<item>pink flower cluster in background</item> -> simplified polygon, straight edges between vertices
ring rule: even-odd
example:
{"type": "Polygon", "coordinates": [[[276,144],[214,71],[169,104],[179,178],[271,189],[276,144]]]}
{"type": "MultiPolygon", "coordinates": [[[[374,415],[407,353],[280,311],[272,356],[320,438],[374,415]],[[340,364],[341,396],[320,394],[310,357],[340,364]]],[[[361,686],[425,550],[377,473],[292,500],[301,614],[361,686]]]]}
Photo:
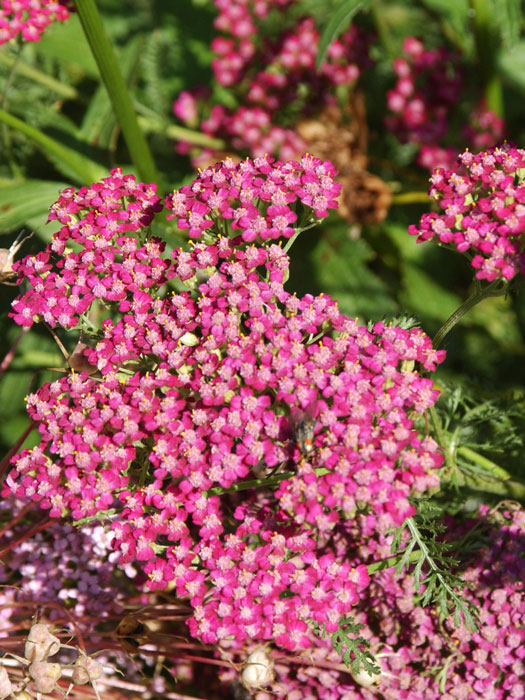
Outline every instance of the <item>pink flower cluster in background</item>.
{"type": "Polygon", "coordinates": [[[438,202],[443,213],[427,213],[422,216],[418,225],[409,225],[409,234],[418,236],[418,242],[434,239],[469,256],[477,278],[492,281],[499,279],[510,280],[517,274],[525,274],[524,232],[525,228],[525,179],[523,174],[525,165],[525,150],[506,145],[475,154],[467,150],[459,156],[455,170],[436,169],[431,178],[430,197],[438,202]]]}
{"type": "Polygon", "coordinates": [[[0,46],[19,35],[27,42],[39,41],[42,34],[51,23],[58,21],[63,22],[69,19],[68,0],[0,0],[0,46]]]}
{"type": "MultiPolygon", "coordinates": [[[[209,106],[201,88],[182,92],[174,102],[174,114],[188,126],[197,127],[196,116],[206,108],[207,114],[201,118],[200,129],[211,136],[223,138],[236,150],[257,157],[269,153],[284,159],[294,158],[306,149],[304,142],[289,124],[304,116],[310,116],[323,106],[335,101],[335,87],[341,85],[354,85],[364,67],[370,64],[368,53],[369,37],[355,25],[329,46],[326,59],[317,72],[315,62],[320,35],[311,16],[301,18],[291,27],[283,30],[277,38],[266,37],[260,21],[270,12],[281,13],[283,22],[287,15],[284,11],[297,0],[284,0],[278,3],[258,2],[252,4],[235,0],[215,0],[220,13],[215,22],[215,27],[226,34],[212,40],[211,47],[215,55],[212,66],[217,82],[234,90],[240,105],[235,111],[220,105],[209,106]]],[[[182,144],[182,152],[188,147],[182,144]]]]}
{"type": "MultiPolygon", "coordinates": [[[[387,107],[392,113],[385,118],[386,127],[404,143],[418,144],[419,150],[417,160],[418,164],[430,170],[438,167],[453,168],[458,148],[451,141],[451,125],[464,83],[459,55],[442,47],[427,50],[422,41],[414,37],[407,37],[403,43],[403,55],[394,60],[393,66],[397,79],[395,87],[387,92],[387,107]]],[[[482,104],[469,117],[469,122],[462,130],[463,143],[479,149],[495,146],[504,137],[505,122],[482,104]]]]}
{"type": "Polygon", "coordinates": [[[159,204],[153,190],[118,172],[91,187],[63,193],[50,215],[64,224],[44,253],[44,265],[35,267],[41,256],[26,257],[17,269],[34,287],[14,303],[15,319],[23,324],[43,314],[39,304],[55,296],[49,320],[66,328],[80,321],[92,303],[109,305],[98,342],[85,352],[93,372],[73,373],[45,385],[27,397],[28,412],[39,427],[41,444],[16,456],[6,487],[18,497],[38,502],[54,517],[102,517],[109,510],[121,567],[136,561],[152,590],[174,587],[179,598],[188,598],[193,613],[188,622],[192,634],[208,644],[227,639],[269,641],[288,651],[314,645],[312,620],[332,631],[358,601],[369,582],[366,568],[339,530],[360,513],[374,513],[374,532],[397,526],[416,511],[408,498],[437,488],[442,455],[435,441],[420,434],[413,421],[438,398],[431,379],[417,371],[432,372],[444,356],[422,332],[378,323],[370,331],[340,313],[335,301],[324,295],[298,298],[284,289],[290,258],[271,239],[291,233],[274,222],[297,198],[319,218],[333,205],[332,165],[305,156],[299,163],[273,163],[269,158],[235,164],[229,160],[203,172],[191,185],[168,196],[167,204],[192,235],[204,238],[165,259],[162,244],[144,230],[159,204]],[[308,412],[313,422],[310,449],[301,448],[294,429],[301,412],[308,412]],[[256,245],[251,234],[256,216],[263,220],[256,245]],[[240,483],[258,479],[257,486],[235,493],[240,483]],[[63,303],[69,308],[64,317],[51,313],[63,303]],[[159,293],[170,279],[173,293],[159,293]],[[77,253],[71,253],[67,241],[76,243],[77,253]],[[50,255],[59,257],[52,271],[50,255]]]}

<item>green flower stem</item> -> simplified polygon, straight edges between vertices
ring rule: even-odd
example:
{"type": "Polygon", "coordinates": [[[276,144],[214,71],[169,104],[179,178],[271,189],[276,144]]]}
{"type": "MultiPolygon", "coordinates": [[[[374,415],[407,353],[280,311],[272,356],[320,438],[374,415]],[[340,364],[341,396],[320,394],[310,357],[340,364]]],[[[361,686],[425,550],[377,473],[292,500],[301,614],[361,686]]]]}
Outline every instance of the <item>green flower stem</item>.
{"type": "Polygon", "coordinates": [[[293,244],[301,233],[312,228],[313,228],[319,224],[319,221],[315,221],[308,225],[307,226],[298,228],[294,234],[290,237],[286,243],[283,248],[283,252],[286,253],[290,250],[293,244]]]}
{"type": "Polygon", "coordinates": [[[394,195],[391,202],[395,205],[411,204],[428,203],[429,196],[427,191],[415,191],[411,192],[407,192],[394,195]]]}
{"type": "Polygon", "coordinates": [[[116,118],[119,124],[131,158],[141,180],[159,183],[159,177],[150,150],[143,133],[140,129],[130,96],[116,57],[104,27],[94,0],[76,0],[75,4],[84,32],[89,43],[114,110],[116,118]]]}
{"type": "Polygon", "coordinates": [[[139,116],[138,123],[145,133],[161,133],[175,140],[185,141],[193,145],[206,147],[219,150],[226,148],[226,142],[220,139],[214,138],[204,133],[176,125],[167,125],[159,121],[147,117],[139,116]]]}
{"type": "Polygon", "coordinates": [[[0,121],[12,128],[22,133],[38,145],[46,152],[60,160],[72,170],[77,176],[80,183],[87,184],[96,181],[107,174],[107,170],[94,161],[67,147],[56,141],[41,131],[5,111],[0,108],[0,121]]]}
{"type": "Polygon", "coordinates": [[[473,14],[473,26],[478,64],[486,102],[488,109],[492,110],[500,117],[504,117],[503,93],[501,80],[497,68],[497,56],[498,50],[494,28],[495,25],[491,10],[491,0],[469,0],[473,14]]]}
{"type": "MultiPolygon", "coordinates": [[[[275,486],[287,479],[292,478],[295,474],[295,472],[288,471],[290,472],[283,472],[267,478],[253,480],[236,483],[227,488],[221,487],[215,487],[203,492],[204,497],[219,496],[229,493],[237,492],[254,488],[263,488],[275,486]]],[[[329,473],[330,470],[323,468],[318,468],[314,470],[316,475],[319,476],[329,473]]]]}
{"type": "Polygon", "coordinates": [[[29,79],[46,87],[60,96],[65,99],[79,99],[79,93],[74,87],[65,84],[59,81],[39,70],[27,64],[20,61],[17,62],[17,58],[8,55],[0,52],[0,63],[9,68],[16,68],[17,73],[29,79]]]}
{"type": "Polygon", "coordinates": [[[483,289],[480,286],[477,282],[476,289],[445,322],[435,335],[433,341],[433,346],[436,350],[440,345],[446,336],[465,314],[477,304],[486,298],[494,296],[499,296],[506,293],[506,285],[502,287],[499,280],[496,280],[483,289]]]}

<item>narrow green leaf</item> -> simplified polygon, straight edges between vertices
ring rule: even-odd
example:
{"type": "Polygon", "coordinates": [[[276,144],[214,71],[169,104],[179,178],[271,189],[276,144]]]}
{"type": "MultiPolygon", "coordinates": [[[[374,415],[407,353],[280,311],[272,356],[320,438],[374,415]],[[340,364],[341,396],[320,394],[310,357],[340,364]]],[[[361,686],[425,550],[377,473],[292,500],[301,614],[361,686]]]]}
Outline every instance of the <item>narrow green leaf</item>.
{"type": "Polygon", "coordinates": [[[329,47],[338,35],[346,28],[347,24],[358,11],[369,8],[370,0],[342,0],[342,1],[327,24],[322,33],[319,44],[316,60],[316,69],[318,70],[323,62],[329,47]]]}
{"type": "Polygon", "coordinates": [[[63,166],[62,170],[83,185],[94,182],[107,175],[107,169],[89,158],[55,140],[46,134],[0,108],[0,121],[23,134],[40,146],[45,154],[52,158],[57,167],[63,166]]]}
{"type": "Polygon", "coordinates": [[[58,197],[59,191],[66,187],[66,183],[38,180],[28,180],[23,182],[0,186],[0,233],[6,233],[22,226],[35,217],[41,217],[42,222],[46,221],[50,206],[58,197]]]}
{"type": "Polygon", "coordinates": [[[107,90],[117,119],[133,163],[141,179],[146,182],[159,182],[159,177],[147,142],[139,126],[129,93],[117,59],[94,0],[76,0],[75,6],[87,39],[99,69],[101,77],[107,90]]]}

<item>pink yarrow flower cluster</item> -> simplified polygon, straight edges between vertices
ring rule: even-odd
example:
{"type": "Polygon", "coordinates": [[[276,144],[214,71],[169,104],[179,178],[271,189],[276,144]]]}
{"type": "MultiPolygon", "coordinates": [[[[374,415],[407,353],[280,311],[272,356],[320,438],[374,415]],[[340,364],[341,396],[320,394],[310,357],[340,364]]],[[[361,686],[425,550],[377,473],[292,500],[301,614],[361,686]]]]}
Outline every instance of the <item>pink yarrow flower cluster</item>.
{"type": "Polygon", "coordinates": [[[20,261],[13,266],[20,279],[30,282],[31,289],[13,303],[13,317],[18,324],[29,327],[36,321],[44,321],[53,327],[73,328],[95,301],[124,310],[128,308],[135,294],[161,285],[165,280],[165,272],[169,264],[161,257],[165,245],[161,240],[132,235],[145,230],[162,206],[160,199],[156,194],[156,186],[136,183],[133,176],[123,174],[120,169],[114,169],[108,178],[76,192],[73,187],[63,190],[57,202],[52,206],[48,220],[57,220],[63,225],[43,252],[20,261]]]}
{"type": "Polygon", "coordinates": [[[436,169],[432,175],[429,196],[438,202],[443,213],[427,213],[422,216],[418,225],[409,225],[409,234],[418,236],[418,242],[436,239],[442,244],[468,254],[478,279],[484,279],[490,282],[498,279],[510,280],[517,274],[525,274],[524,232],[525,228],[525,186],[524,182],[525,150],[506,145],[475,154],[467,150],[459,156],[455,170],[436,169]]]}
{"type": "MultiPolygon", "coordinates": [[[[210,645],[225,639],[269,641],[290,652],[316,644],[311,620],[333,632],[359,600],[369,581],[365,565],[339,544],[339,528],[360,513],[375,512],[379,530],[397,525],[414,512],[410,497],[437,487],[442,456],[434,440],[421,435],[413,422],[438,398],[430,378],[419,375],[418,366],[430,373],[444,357],[422,332],[377,324],[370,331],[340,313],[335,301],[324,295],[298,298],[283,289],[290,261],[279,245],[259,231],[264,244],[255,246],[232,206],[232,197],[242,202],[250,219],[257,200],[267,230],[269,213],[273,195],[299,197],[315,209],[306,185],[326,176],[330,166],[306,158],[303,164],[225,163],[202,173],[188,189],[171,194],[166,204],[188,223],[196,203],[207,208],[196,212],[210,220],[203,227],[192,221],[194,235],[206,234],[186,250],[178,249],[160,265],[162,273],[151,287],[137,285],[102,324],[102,337],[85,355],[100,376],[74,373],[47,384],[28,397],[28,411],[41,433],[40,445],[17,456],[5,487],[19,497],[38,502],[55,518],[69,513],[74,519],[101,517],[110,509],[120,567],[136,561],[152,590],[174,587],[179,598],[188,598],[192,613],[187,623],[192,634],[210,645]],[[307,449],[296,436],[297,422],[307,413],[312,427],[307,449]],[[178,292],[159,294],[159,283],[173,277],[178,292]],[[235,238],[222,235],[226,221],[239,222],[235,238]]],[[[110,261],[121,258],[120,245],[129,246],[128,235],[112,239],[110,261]]],[[[145,265],[157,260],[158,244],[143,244],[145,265]]],[[[23,320],[25,303],[34,309],[31,296],[17,300],[17,312],[23,320]]],[[[76,231],[78,225],[70,220],[64,227],[76,231]]]]}
{"type": "Polygon", "coordinates": [[[300,161],[280,162],[266,156],[237,163],[230,159],[202,171],[192,185],[185,186],[167,197],[166,205],[174,214],[167,215],[169,219],[176,219],[179,228],[188,231],[190,238],[200,238],[220,221],[222,231],[245,242],[274,240],[282,237],[289,238],[297,232],[298,212],[301,205],[308,214],[304,224],[310,224],[327,216],[330,209],[336,209],[341,186],[334,182],[336,171],[331,163],[306,155],[300,161]]]}
{"type": "Polygon", "coordinates": [[[30,42],[39,41],[41,36],[48,26],[56,21],[65,22],[69,17],[69,0],[0,0],[0,46],[19,35],[26,41],[30,42]]]}
{"type": "MultiPolygon", "coordinates": [[[[219,85],[235,88],[240,105],[237,110],[227,109],[221,105],[207,106],[201,89],[182,92],[174,102],[174,114],[192,128],[197,125],[196,115],[203,111],[200,128],[209,135],[225,139],[235,149],[258,158],[266,153],[275,154],[284,159],[294,158],[305,149],[305,144],[289,125],[287,114],[311,116],[312,109],[316,110],[335,100],[335,88],[340,85],[354,85],[363,68],[369,64],[368,51],[369,36],[353,25],[343,36],[332,42],[319,71],[314,67],[320,36],[312,17],[303,17],[293,26],[286,29],[275,39],[265,38],[261,20],[271,11],[282,14],[281,21],[286,20],[285,10],[297,0],[283,0],[278,3],[261,2],[249,3],[239,0],[215,0],[219,13],[214,25],[226,35],[214,38],[211,47],[215,55],[211,65],[219,85]]],[[[186,151],[188,144],[182,144],[182,151],[186,151]]]]}

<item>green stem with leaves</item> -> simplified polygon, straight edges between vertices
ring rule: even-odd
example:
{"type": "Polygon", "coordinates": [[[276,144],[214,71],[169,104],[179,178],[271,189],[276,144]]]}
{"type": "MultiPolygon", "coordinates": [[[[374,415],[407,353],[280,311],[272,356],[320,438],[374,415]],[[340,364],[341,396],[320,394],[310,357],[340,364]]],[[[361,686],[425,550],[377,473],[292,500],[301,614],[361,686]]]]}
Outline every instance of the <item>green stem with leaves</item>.
{"type": "Polygon", "coordinates": [[[85,34],[99,69],[102,80],[106,88],[119,124],[131,158],[141,180],[159,183],[159,178],[151,152],[143,133],[140,128],[127,87],[111,44],[94,0],[76,0],[75,5],[85,34]]]}
{"type": "Polygon", "coordinates": [[[475,290],[458,308],[445,322],[435,335],[433,341],[433,347],[437,349],[441,344],[445,337],[467,312],[480,302],[486,298],[505,294],[507,290],[507,286],[502,284],[499,280],[492,282],[483,289],[476,279],[475,286],[475,290]]]}

